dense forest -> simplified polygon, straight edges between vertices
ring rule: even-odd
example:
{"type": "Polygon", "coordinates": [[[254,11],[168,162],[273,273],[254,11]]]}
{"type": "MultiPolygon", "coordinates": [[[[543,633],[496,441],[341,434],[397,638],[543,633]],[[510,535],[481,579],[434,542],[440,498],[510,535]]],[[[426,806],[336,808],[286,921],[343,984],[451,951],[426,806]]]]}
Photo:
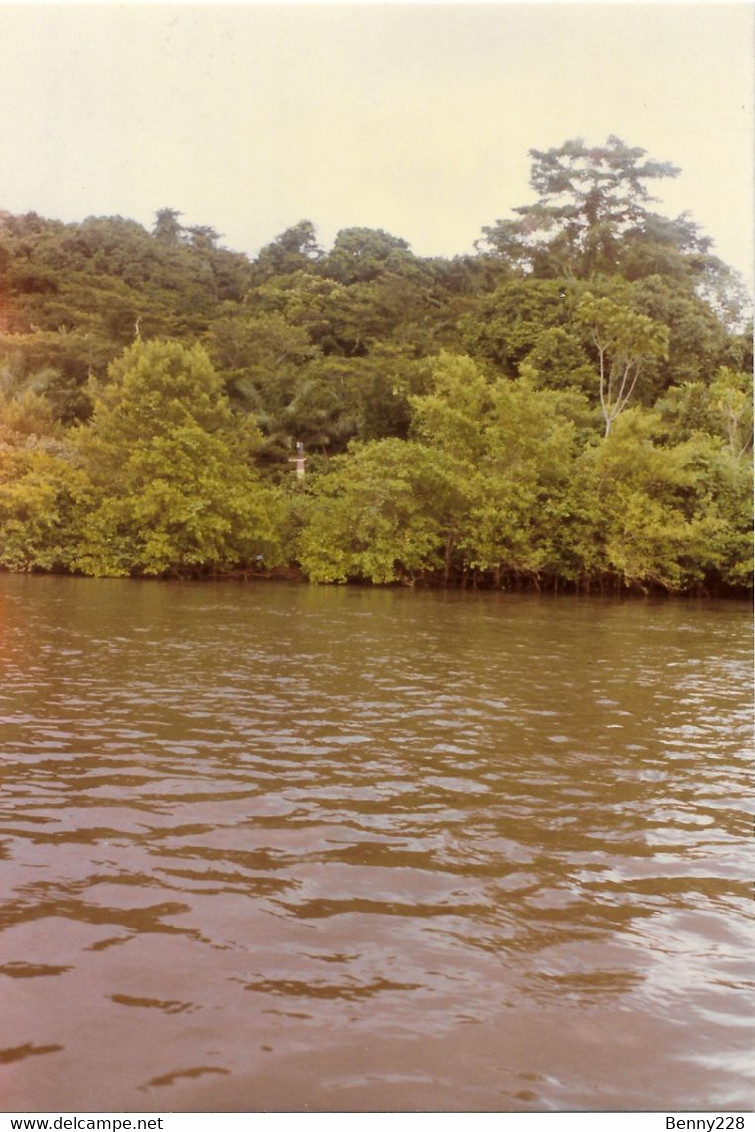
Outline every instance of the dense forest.
{"type": "Polygon", "coordinates": [[[370,228],[344,228],[327,251],[308,220],[287,229],[253,259],[224,248],[212,227],[185,227],[175,209],[162,208],[151,231],[122,217],[93,217],[76,224],[0,211],[0,566],[11,571],[61,571],[100,576],[299,575],[317,582],[417,583],[578,590],[743,594],[752,582],[752,344],[747,293],[687,213],[672,221],[652,211],[652,184],[679,171],[612,136],[598,149],[575,139],[548,151],[531,150],[534,202],[483,228],[474,253],[450,259],[417,257],[404,239],[370,228]]]}

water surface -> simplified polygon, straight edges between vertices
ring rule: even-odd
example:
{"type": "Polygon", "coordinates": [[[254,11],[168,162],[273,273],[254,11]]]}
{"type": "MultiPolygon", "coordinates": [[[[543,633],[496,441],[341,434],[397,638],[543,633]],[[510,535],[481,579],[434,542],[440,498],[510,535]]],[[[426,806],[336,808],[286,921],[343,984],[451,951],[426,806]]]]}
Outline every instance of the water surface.
{"type": "Polygon", "coordinates": [[[750,1107],[754,1099],[750,821],[744,812],[751,764],[751,633],[749,608],[738,604],[587,599],[236,584],[191,585],[0,576],[0,878],[0,1107],[6,1110],[416,1110],[713,1109],[750,1107]]]}

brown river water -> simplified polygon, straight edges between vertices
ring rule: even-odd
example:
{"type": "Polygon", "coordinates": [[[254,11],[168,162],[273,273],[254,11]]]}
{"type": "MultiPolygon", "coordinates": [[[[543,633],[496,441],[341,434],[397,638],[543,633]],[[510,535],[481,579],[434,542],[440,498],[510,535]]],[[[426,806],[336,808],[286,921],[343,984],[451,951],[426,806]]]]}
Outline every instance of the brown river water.
{"type": "Polygon", "coordinates": [[[751,611],[742,604],[320,588],[270,583],[188,584],[0,576],[0,1108],[4,1111],[506,1111],[743,1109],[753,1105],[753,953],[751,820],[746,816],[751,760],[751,611]]]}

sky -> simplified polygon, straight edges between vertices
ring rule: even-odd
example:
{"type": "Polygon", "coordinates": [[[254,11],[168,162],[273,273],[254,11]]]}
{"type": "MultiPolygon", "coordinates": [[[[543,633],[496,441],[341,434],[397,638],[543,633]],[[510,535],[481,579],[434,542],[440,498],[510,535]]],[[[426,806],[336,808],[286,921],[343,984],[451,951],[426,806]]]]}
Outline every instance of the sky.
{"type": "Polygon", "coordinates": [[[321,245],[329,247],[339,229],[354,226],[381,228],[406,239],[418,255],[452,256],[470,251],[482,228],[532,200],[529,150],[555,147],[576,136],[600,144],[611,134],[683,169],[677,180],[658,182],[656,210],[673,217],[686,210],[715,242],[714,251],[752,283],[753,181],[753,6],[748,3],[421,3],[167,3],[10,3],[0,0],[0,208],[74,221],[90,215],[122,215],[151,227],[157,208],[175,207],[186,225],[209,225],[221,232],[223,245],[252,254],[301,218],[314,222],[321,245]]]}

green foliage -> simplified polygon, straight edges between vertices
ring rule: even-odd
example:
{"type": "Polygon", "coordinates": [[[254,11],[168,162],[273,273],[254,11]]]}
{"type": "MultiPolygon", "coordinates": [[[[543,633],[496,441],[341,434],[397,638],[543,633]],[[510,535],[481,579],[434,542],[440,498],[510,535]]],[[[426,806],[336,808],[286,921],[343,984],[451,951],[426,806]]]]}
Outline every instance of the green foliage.
{"type": "Polygon", "coordinates": [[[16,571],[64,569],[71,566],[71,551],[87,481],[76,465],[74,454],[44,397],[29,388],[0,394],[0,567],[16,571]]]}
{"type": "Polygon", "coordinates": [[[472,463],[481,456],[483,419],[490,400],[490,388],[477,363],[465,356],[454,356],[444,352],[431,363],[432,392],[411,398],[414,419],[413,430],[426,443],[436,445],[454,459],[465,464],[472,463]]]}
{"type": "Polygon", "coordinates": [[[306,524],[299,541],[298,560],[306,575],[314,582],[344,582],[355,578],[376,583],[413,582],[418,576],[441,569],[457,511],[462,504],[452,471],[442,454],[420,444],[391,438],[353,446],[349,453],[334,460],[330,471],[316,482],[307,509],[306,524]]]}
{"type": "Polygon", "coordinates": [[[485,294],[474,302],[460,320],[465,352],[478,359],[491,362],[507,376],[515,376],[519,365],[535,347],[543,332],[556,328],[567,328],[570,320],[570,288],[565,281],[525,278],[505,281],[490,294],[485,294]]]}
{"type": "Polygon", "coordinates": [[[710,404],[715,420],[726,439],[731,454],[735,460],[742,460],[752,450],[753,432],[753,381],[751,373],[736,372],[726,367],[721,367],[710,387],[710,404]]]}
{"type": "Polygon", "coordinates": [[[87,573],[115,575],[138,573],[158,575],[196,569],[201,572],[240,565],[261,554],[274,565],[279,553],[274,517],[277,504],[272,489],[261,484],[247,463],[257,438],[249,427],[236,429],[220,380],[203,350],[166,342],[136,343],[110,369],[110,384],[93,389],[94,411],[89,427],[80,434],[79,443],[92,487],[92,503],[85,520],[75,565],[87,573]]]}
{"type": "Polygon", "coordinates": [[[135,222],[116,217],[90,218],[79,224],[65,225],[30,214],[24,217],[0,216],[0,293],[5,299],[0,308],[0,340],[0,366],[10,364],[27,376],[43,369],[54,370],[60,375],[54,403],[64,423],[87,418],[90,403],[80,394],[91,373],[104,374],[108,364],[135,338],[171,337],[181,340],[201,334],[223,302],[240,302],[250,282],[250,264],[245,257],[216,246],[213,229],[183,229],[174,209],[160,211],[153,236],[135,222]]]}
{"type": "Polygon", "coordinates": [[[656,357],[653,368],[658,377],[653,390],[656,396],[670,386],[696,380],[706,380],[717,367],[725,362],[730,336],[712,309],[686,282],[655,275],[636,282],[624,294],[624,300],[636,313],[646,315],[666,328],[668,335],[668,346],[665,358],[656,357]]]}
{"type": "Polygon", "coordinates": [[[687,448],[683,445],[667,448],[656,443],[660,426],[655,415],[637,407],[626,410],[603,442],[584,451],[577,461],[572,496],[576,513],[568,542],[569,550],[579,566],[581,581],[588,583],[614,578],[627,588],[646,589],[653,586],[672,591],[683,588],[692,579],[686,575],[685,562],[699,551],[699,533],[688,506],[696,484],[687,448]]]}
{"type": "Polygon", "coordinates": [[[301,271],[311,271],[322,257],[322,250],[317,243],[314,224],[307,220],[303,220],[282,233],[270,244],[262,248],[253,266],[252,279],[257,285],[277,276],[286,276],[301,271]]]}
{"type": "Polygon", "coordinates": [[[48,570],[66,569],[73,566],[72,551],[76,538],[80,511],[86,495],[86,480],[80,471],[58,446],[27,442],[22,448],[0,443],[0,566],[13,571],[48,570]]]}
{"type": "Polygon", "coordinates": [[[376,279],[385,272],[400,273],[410,265],[413,259],[407,242],[383,231],[364,228],[343,229],[337,234],[333,247],[322,262],[322,270],[325,275],[343,284],[363,283],[376,279]]]}
{"type": "Polygon", "coordinates": [[[483,229],[486,244],[502,257],[527,266],[542,277],[571,276],[589,278],[597,272],[614,272],[619,268],[621,246],[625,238],[634,236],[648,220],[646,204],[652,199],[644,182],[678,175],[679,170],[671,164],[645,159],[644,149],[629,146],[612,135],[602,147],[591,147],[581,139],[574,139],[547,151],[532,150],[531,186],[538,195],[537,203],[514,209],[520,220],[498,220],[495,226],[483,229]]]}
{"type": "Polygon", "coordinates": [[[557,576],[561,568],[558,539],[569,511],[569,488],[577,446],[577,429],[570,411],[575,404],[555,391],[536,390],[526,379],[516,382],[501,380],[494,386],[492,407],[484,432],[484,453],[473,478],[473,501],[463,547],[473,568],[492,573],[498,585],[504,576],[527,577],[538,583],[543,574],[557,576]]]}
{"type": "Polygon", "coordinates": [[[596,298],[589,292],[582,298],[577,311],[578,322],[584,327],[597,353],[598,359],[600,404],[605,423],[605,435],[608,435],[615,420],[629,402],[642,370],[643,363],[649,358],[667,356],[668,336],[667,328],[647,317],[620,305],[608,298],[596,298]]]}
{"type": "Polygon", "coordinates": [[[518,367],[520,375],[526,370],[537,387],[545,389],[566,390],[570,389],[592,394],[595,384],[594,368],[579,338],[575,333],[560,327],[553,327],[540,331],[532,347],[518,367]]]}
{"type": "Polygon", "coordinates": [[[92,217],[76,224],[0,212],[0,567],[164,576],[299,566],[314,581],[420,582],[737,593],[752,583],[752,343],[746,325],[747,296],[687,215],[670,220],[650,212],[652,184],[677,172],[612,136],[600,147],[573,140],[555,149],[532,151],[535,200],[485,231],[477,254],[448,259],[415,257],[406,241],[378,229],[344,228],[329,251],[318,246],[314,224],[300,220],[251,259],[224,248],[213,227],[185,225],[178,209],[161,208],[152,231],[121,217],[92,217]],[[306,479],[297,479],[291,459],[298,443],[308,455],[306,479]]]}
{"type": "Polygon", "coordinates": [[[12,390],[7,392],[0,392],[0,443],[12,446],[18,446],[33,439],[42,438],[61,438],[63,431],[55,419],[50,403],[45,397],[30,387],[12,390]]]}

